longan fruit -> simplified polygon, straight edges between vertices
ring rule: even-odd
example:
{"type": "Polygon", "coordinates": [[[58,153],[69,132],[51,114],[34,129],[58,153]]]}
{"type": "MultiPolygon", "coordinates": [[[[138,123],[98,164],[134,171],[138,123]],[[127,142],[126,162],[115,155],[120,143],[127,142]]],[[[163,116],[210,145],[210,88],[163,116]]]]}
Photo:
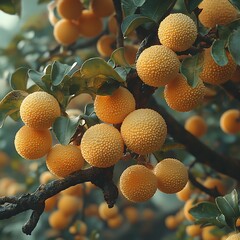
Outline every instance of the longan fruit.
{"type": "Polygon", "coordinates": [[[200,21],[204,26],[208,28],[212,28],[216,26],[217,25],[226,25],[237,19],[238,13],[236,8],[227,0],[204,0],[200,3],[199,8],[203,10],[200,13],[198,17],[200,21]]]}
{"type": "Polygon", "coordinates": [[[186,120],[186,121],[184,125],[185,129],[188,131],[193,135],[198,138],[202,137],[206,132],[207,130],[207,126],[206,122],[204,118],[200,116],[195,115],[190,117],[186,120]]]}
{"type": "Polygon", "coordinates": [[[161,43],[165,46],[173,50],[174,51],[184,51],[188,49],[192,46],[195,41],[197,37],[197,27],[194,21],[188,16],[184,14],[180,13],[172,13],[174,14],[170,14],[160,23],[158,31],[158,36],[161,43]]]}
{"type": "Polygon", "coordinates": [[[80,34],[78,26],[73,22],[71,20],[65,19],[61,19],[54,25],[54,29],[53,34],[55,39],[59,44],[64,45],[69,45],[75,42],[79,38],[79,34],[80,34]]]}
{"type": "Polygon", "coordinates": [[[116,37],[112,35],[107,35],[107,34],[102,36],[98,39],[96,47],[97,47],[97,50],[102,57],[110,57],[112,53],[116,48],[116,37]]]}
{"type": "Polygon", "coordinates": [[[204,227],[202,230],[202,236],[203,240],[220,240],[220,237],[217,236],[212,233],[212,231],[217,227],[213,226],[206,226],[208,227],[204,227]]]}
{"type": "Polygon", "coordinates": [[[200,225],[190,225],[186,227],[186,232],[190,237],[194,237],[199,236],[201,235],[202,229],[200,225]]]}
{"type": "Polygon", "coordinates": [[[150,86],[157,87],[163,86],[167,84],[176,77],[179,71],[180,66],[180,62],[176,54],[172,50],[165,46],[161,45],[155,45],[145,49],[143,52],[142,52],[137,60],[136,65],[136,69],[139,76],[142,81],[146,84],[150,86]]]}
{"type": "Polygon", "coordinates": [[[173,230],[176,229],[179,224],[174,215],[169,215],[171,216],[167,216],[165,220],[165,224],[166,226],[169,230],[173,230]]]}
{"type": "Polygon", "coordinates": [[[20,116],[22,120],[25,124],[26,125],[33,128],[41,130],[43,129],[47,129],[52,126],[52,125],[56,118],[60,116],[61,112],[60,107],[57,100],[51,95],[45,92],[42,92],[38,91],[40,92],[35,92],[28,95],[22,102],[20,106],[20,116]]]}
{"type": "Polygon", "coordinates": [[[225,240],[239,240],[240,238],[240,233],[236,233],[231,235],[225,240]]]}
{"type": "Polygon", "coordinates": [[[188,171],[184,164],[178,160],[176,159],[170,158],[166,158],[161,161],[155,166],[154,170],[154,174],[156,175],[158,182],[158,189],[163,192],[166,193],[170,194],[171,193],[175,193],[180,191],[184,188],[188,181],[188,171]]]}
{"type": "Polygon", "coordinates": [[[117,124],[123,122],[124,118],[131,112],[135,110],[135,106],[136,106],[135,100],[133,96],[128,89],[127,89],[123,87],[119,87],[118,89],[114,91],[112,95],[106,96],[97,95],[94,102],[94,109],[98,118],[104,122],[113,124],[117,124]]]}
{"type": "Polygon", "coordinates": [[[240,110],[236,109],[230,109],[226,111],[221,115],[220,122],[220,127],[222,130],[224,132],[228,134],[235,134],[239,132],[240,132],[240,110]]]}
{"type": "Polygon", "coordinates": [[[107,220],[107,223],[110,228],[115,229],[119,227],[123,222],[123,217],[121,215],[118,215],[114,216],[114,217],[107,220]]]}
{"type": "Polygon", "coordinates": [[[125,144],[128,148],[136,153],[143,155],[159,150],[162,146],[166,138],[167,132],[167,126],[164,120],[160,114],[153,110],[149,109],[139,109],[130,113],[124,120],[121,126],[121,134],[125,144]]]}
{"type": "Polygon", "coordinates": [[[216,178],[208,177],[204,182],[203,184],[205,187],[210,189],[217,188],[218,192],[222,195],[225,195],[226,194],[226,190],[224,185],[222,181],[221,180],[216,178]]]}
{"type": "Polygon", "coordinates": [[[58,207],[59,211],[60,211],[64,213],[64,215],[72,215],[78,212],[80,204],[79,198],[74,196],[68,195],[61,195],[61,196],[58,202],[58,207]]]}
{"type": "Polygon", "coordinates": [[[149,200],[155,193],[157,189],[157,179],[153,172],[144,166],[142,165],[133,165],[124,170],[120,177],[119,187],[124,197],[133,202],[141,202],[149,200]]]}
{"type": "Polygon", "coordinates": [[[92,10],[96,16],[101,17],[101,18],[104,17],[110,16],[115,10],[114,5],[112,0],[91,0],[90,5],[90,10],[92,10]]]}
{"type": "Polygon", "coordinates": [[[53,174],[58,177],[65,177],[76,171],[78,171],[82,168],[84,164],[84,160],[82,156],[81,151],[77,146],[73,145],[65,145],[57,144],[53,147],[52,147],[47,156],[46,163],[48,170],[53,174]]]}
{"type": "Polygon", "coordinates": [[[109,167],[113,165],[119,161],[123,154],[123,147],[124,147],[122,138],[118,130],[112,126],[103,123],[101,124],[97,124],[89,128],[84,134],[81,141],[81,149],[84,159],[91,165],[96,167],[103,168],[109,167]]]}
{"type": "Polygon", "coordinates": [[[193,199],[190,199],[186,201],[183,209],[184,215],[186,219],[190,221],[194,221],[194,218],[189,212],[190,209],[193,208],[194,204],[195,206],[195,203],[193,199]]]}
{"type": "Polygon", "coordinates": [[[45,171],[41,173],[39,179],[40,184],[45,184],[55,179],[55,177],[52,173],[48,171],[45,171]]]}
{"type": "Polygon", "coordinates": [[[61,194],[66,195],[76,196],[80,197],[83,196],[84,191],[83,186],[82,184],[78,184],[74,186],[72,186],[62,191],[61,190],[61,194]]]}
{"type": "Polygon", "coordinates": [[[101,33],[103,29],[103,24],[102,19],[97,16],[90,10],[85,9],[85,10],[82,11],[82,15],[79,17],[77,25],[78,25],[79,34],[85,37],[95,37],[101,33]]]}
{"type": "Polygon", "coordinates": [[[102,202],[99,207],[99,210],[98,208],[100,218],[104,219],[102,220],[107,220],[116,216],[117,216],[118,212],[118,208],[119,207],[115,206],[111,208],[109,208],[107,203],[106,202],[102,202]]]}
{"type": "Polygon", "coordinates": [[[79,0],[58,0],[57,3],[57,10],[59,15],[63,18],[71,20],[77,20],[80,16],[82,12],[83,8],[83,5],[81,1],[79,0]]]}
{"type": "Polygon", "coordinates": [[[58,194],[57,194],[53,196],[47,199],[46,198],[45,205],[44,211],[47,212],[51,211],[57,204],[58,196],[58,194]]]}
{"type": "Polygon", "coordinates": [[[53,229],[62,230],[67,228],[70,222],[71,218],[65,215],[62,211],[57,210],[53,212],[49,215],[49,220],[48,218],[49,224],[53,229]]]}
{"type": "Polygon", "coordinates": [[[205,95],[205,87],[202,81],[200,80],[194,88],[189,85],[183,75],[179,74],[177,74],[177,75],[170,83],[165,86],[164,93],[164,97],[166,101],[168,106],[172,109],[176,111],[183,112],[187,112],[194,109],[195,108],[200,104],[202,103],[205,95]]]}
{"type": "Polygon", "coordinates": [[[139,217],[139,214],[137,209],[135,208],[137,207],[130,206],[128,208],[127,206],[124,210],[124,214],[129,222],[132,224],[134,224],[138,221],[139,217]]]}
{"type": "Polygon", "coordinates": [[[44,156],[50,151],[52,143],[52,137],[50,132],[48,129],[42,130],[37,130],[33,128],[31,128],[27,126],[24,126],[19,129],[20,130],[16,133],[14,143],[16,150],[20,156],[26,159],[32,160],[40,158],[44,156]]]}
{"type": "Polygon", "coordinates": [[[215,85],[219,85],[224,83],[230,80],[237,68],[237,66],[229,52],[226,52],[228,60],[227,64],[223,66],[219,66],[214,60],[211,54],[211,49],[209,48],[204,50],[204,59],[203,64],[202,71],[199,76],[202,80],[204,82],[211,83],[209,84],[215,85]]]}

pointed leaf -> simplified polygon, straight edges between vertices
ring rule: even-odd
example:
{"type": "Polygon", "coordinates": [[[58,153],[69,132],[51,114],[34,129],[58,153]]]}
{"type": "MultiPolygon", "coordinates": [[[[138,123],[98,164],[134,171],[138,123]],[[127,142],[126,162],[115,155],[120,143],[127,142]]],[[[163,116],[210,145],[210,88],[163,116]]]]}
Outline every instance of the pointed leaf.
{"type": "Polygon", "coordinates": [[[182,63],[180,68],[180,72],[184,75],[187,80],[188,84],[192,87],[195,87],[197,84],[199,80],[199,75],[202,70],[203,64],[203,59],[204,61],[203,54],[201,53],[199,54],[197,54],[192,57],[191,57],[184,59],[182,63]]]}
{"type": "Polygon", "coordinates": [[[0,5],[0,10],[1,10],[6,13],[9,14],[13,15],[17,13],[15,5],[13,1],[9,0],[1,0],[0,5]]]}
{"type": "Polygon", "coordinates": [[[99,87],[96,93],[98,95],[104,95],[104,96],[108,95],[112,95],[112,94],[115,90],[119,88],[120,84],[119,82],[113,79],[109,79],[109,80],[105,82],[100,86],[102,87],[99,87]]]}
{"type": "Polygon", "coordinates": [[[21,90],[26,91],[27,87],[28,75],[28,69],[24,67],[20,67],[11,75],[10,82],[11,88],[14,90],[21,90]]]}
{"type": "Polygon", "coordinates": [[[124,13],[126,17],[129,15],[130,15],[134,14],[137,8],[138,8],[137,4],[136,6],[134,1],[124,0],[122,0],[121,2],[123,10],[124,13]]]}
{"type": "Polygon", "coordinates": [[[103,75],[104,76],[112,78],[120,82],[123,82],[123,80],[114,69],[110,66],[101,58],[95,57],[97,58],[91,58],[85,61],[82,66],[81,68],[81,72],[85,78],[92,78],[103,75]]]}
{"type": "Polygon", "coordinates": [[[237,28],[239,29],[235,31],[230,35],[228,44],[228,48],[233,58],[237,64],[238,65],[240,65],[240,43],[239,45],[240,39],[240,28],[237,28]]]}
{"type": "Polygon", "coordinates": [[[191,12],[194,11],[203,0],[184,0],[186,8],[189,13],[193,13],[191,12]]]}
{"type": "Polygon", "coordinates": [[[23,100],[28,94],[27,92],[19,90],[14,90],[7,94],[0,102],[0,128],[2,127],[7,116],[11,115],[19,110],[21,103],[23,100]]]}
{"type": "Polygon", "coordinates": [[[167,13],[171,11],[174,6],[176,2],[176,0],[160,0],[162,1],[156,0],[149,0],[145,2],[140,9],[141,14],[142,14],[149,17],[155,21],[155,22],[159,22],[167,13]]]}
{"type": "Polygon", "coordinates": [[[217,197],[215,200],[216,204],[218,208],[225,217],[225,220],[226,222],[229,226],[230,227],[234,229],[235,228],[235,224],[237,219],[240,215],[240,213],[238,205],[238,195],[236,190],[234,189],[231,193],[226,195],[222,197],[217,197]]]}
{"type": "Polygon", "coordinates": [[[75,118],[70,118],[62,116],[60,117],[58,117],[53,124],[53,131],[56,137],[61,144],[65,145],[69,144],[69,143],[71,139],[74,134],[75,133],[80,121],[80,119],[79,117],[75,118]]]}
{"type": "Polygon", "coordinates": [[[215,62],[220,66],[224,66],[228,63],[228,59],[226,53],[225,47],[226,41],[224,40],[215,40],[213,43],[211,50],[211,54],[215,62]]]}
{"type": "Polygon", "coordinates": [[[139,26],[145,23],[149,23],[150,22],[155,23],[155,21],[149,17],[139,14],[132,14],[134,15],[127,16],[123,21],[121,27],[123,35],[123,36],[127,36],[128,35],[133,31],[139,26]]]}
{"type": "Polygon", "coordinates": [[[127,76],[132,69],[131,67],[116,67],[115,70],[121,77],[125,82],[127,78],[127,76]]]}

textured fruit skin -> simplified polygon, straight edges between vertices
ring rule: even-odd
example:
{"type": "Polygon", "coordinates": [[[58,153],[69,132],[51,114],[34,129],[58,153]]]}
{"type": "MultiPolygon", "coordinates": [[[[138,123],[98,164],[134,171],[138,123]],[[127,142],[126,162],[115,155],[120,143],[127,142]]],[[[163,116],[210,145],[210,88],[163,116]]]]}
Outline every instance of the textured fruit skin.
{"type": "Polygon", "coordinates": [[[75,214],[79,210],[80,202],[78,197],[67,195],[62,195],[58,202],[58,209],[66,215],[71,215],[75,214]]]}
{"type": "Polygon", "coordinates": [[[123,153],[123,146],[124,148],[122,137],[117,129],[109,125],[103,123],[101,124],[97,124],[89,128],[84,134],[81,141],[81,149],[84,159],[91,165],[96,167],[103,168],[109,167],[115,164],[122,157],[123,153]]]}
{"type": "Polygon", "coordinates": [[[103,28],[103,24],[102,19],[95,15],[92,11],[86,9],[82,11],[82,14],[78,20],[78,23],[77,23],[80,34],[81,35],[82,35],[85,37],[94,37],[98,35],[102,32],[103,28]]]}
{"type": "Polygon", "coordinates": [[[236,70],[237,66],[230,54],[231,53],[227,52],[228,61],[227,65],[223,66],[221,66],[217,65],[211,55],[211,49],[209,48],[204,51],[204,59],[202,72],[200,74],[200,78],[205,82],[215,85],[223,84],[224,83],[231,79],[236,70]]]}
{"type": "Polygon", "coordinates": [[[203,9],[199,15],[199,19],[202,24],[206,27],[208,28],[212,28],[216,26],[217,24],[220,25],[225,25],[237,19],[237,11],[234,7],[229,1],[230,0],[203,0],[200,4],[198,8],[203,9]]]}
{"type": "Polygon", "coordinates": [[[57,10],[59,14],[62,18],[73,20],[77,20],[80,16],[83,9],[83,4],[79,1],[81,0],[61,0],[57,1],[57,10]]]}
{"type": "Polygon", "coordinates": [[[142,81],[146,84],[154,87],[158,87],[163,86],[170,82],[174,78],[175,78],[179,70],[180,65],[180,61],[178,59],[177,55],[170,49],[162,45],[155,45],[146,49],[142,52],[137,60],[136,65],[136,69],[138,74],[142,81]]]}
{"type": "Polygon", "coordinates": [[[240,132],[240,111],[237,109],[230,109],[226,111],[221,115],[220,122],[220,126],[222,130],[223,131],[228,134],[235,134],[239,132],[240,132]]]}
{"type": "Polygon", "coordinates": [[[164,97],[169,107],[177,111],[182,112],[186,112],[191,110],[197,107],[203,101],[205,93],[205,87],[202,81],[200,79],[196,87],[192,88],[192,87],[188,85],[187,80],[180,74],[179,73],[175,79],[174,79],[167,85],[166,86],[164,90],[164,97]]]}
{"type": "Polygon", "coordinates": [[[236,233],[236,234],[231,235],[225,240],[239,240],[240,238],[240,233],[236,233]]]}
{"type": "Polygon", "coordinates": [[[49,220],[49,225],[53,228],[58,230],[62,230],[67,228],[70,222],[70,218],[68,216],[64,215],[64,213],[58,210],[53,212],[52,212],[49,217],[48,222],[49,220]]]}
{"type": "Polygon", "coordinates": [[[97,42],[97,46],[96,44],[97,50],[101,56],[106,57],[110,57],[116,46],[116,37],[112,35],[103,35],[102,38],[101,36],[97,42]]]}
{"type": "Polygon", "coordinates": [[[20,115],[23,122],[28,126],[37,129],[47,129],[52,126],[52,125],[56,118],[60,116],[61,112],[60,107],[56,99],[51,95],[45,92],[35,92],[33,93],[28,95],[23,101],[20,107],[20,115]]]}
{"type": "Polygon", "coordinates": [[[112,0],[100,0],[102,1],[96,0],[91,0],[90,4],[90,8],[94,13],[95,15],[99,17],[103,17],[110,16],[115,10],[112,0]]]}
{"type": "Polygon", "coordinates": [[[158,182],[158,189],[163,192],[168,194],[175,193],[180,191],[184,188],[188,181],[188,171],[184,164],[178,160],[176,159],[170,158],[166,158],[158,163],[155,167],[154,170],[154,174],[156,175],[158,182]]]}
{"type": "Polygon", "coordinates": [[[69,45],[73,43],[78,39],[79,35],[79,30],[76,24],[67,19],[61,19],[54,25],[54,29],[53,34],[55,39],[59,44],[64,45],[69,45]]]}
{"type": "Polygon", "coordinates": [[[142,165],[133,165],[124,170],[124,171],[120,177],[119,187],[124,197],[133,202],[141,202],[149,200],[155,193],[157,189],[157,179],[153,172],[144,166],[142,165]]]}
{"type": "Polygon", "coordinates": [[[109,208],[107,203],[106,202],[102,202],[100,205],[98,210],[100,218],[103,218],[101,219],[106,220],[114,217],[117,216],[118,212],[118,208],[115,206],[111,208],[109,208]]]}
{"type": "Polygon", "coordinates": [[[125,144],[128,148],[134,152],[142,155],[150,153],[159,150],[162,146],[166,138],[167,132],[167,126],[164,120],[160,114],[155,111],[151,109],[139,109],[130,113],[124,120],[121,127],[121,134],[125,144]]]}
{"type": "Polygon", "coordinates": [[[58,177],[65,177],[76,171],[80,170],[83,166],[84,164],[84,160],[82,156],[81,152],[79,148],[73,145],[66,145],[56,144],[49,152],[47,156],[46,163],[47,167],[51,173],[57,176],[58,177]]]}
{"type": "Polygon", "coordinates": [[[184,51],[191,47],[195,41],[197,37],[197,29],[196,25],[192,19],[186,15],[181,13],[175,13],[169,15],[160,23],[158,31],[158,36],[161,43],[165,46],[173,50],[174,51],[184,51]]]}
{"type": "Polygon", "coordinates": [[[200,137],[204,135],[206,133],[207,129],[207,125],[203,117],[195,115],[190,117],[186,120],[184,127],[188,131],[196,137],[200,137]]]}
{"type": "Polygon", "coordinates": [[[20,156],[21,156],[26,159],[32,160],[40,158],[44,156],[50,151],[52,143],[52,139],[50,131],[46,129],[44,130],[38,130],[31,128],[27,126],[22,126],[24,127],[21,127],[17,133],[16,133],[14,142],[16,150],[20,156]]]}
{"type": "Polygon", "coordinates": [[[123,87],[119,87],[116,91],[114,91],[112,95],[108,96],[105,96],[97,95],[94,102],[94,107],[96,114],[100,120],[107,123],[116,124],[121,123],[127,115],[131,112],[135,110],[135,106],[136,106],[135,100],[133,96],[128,89],[127,89],[123,87]]]}

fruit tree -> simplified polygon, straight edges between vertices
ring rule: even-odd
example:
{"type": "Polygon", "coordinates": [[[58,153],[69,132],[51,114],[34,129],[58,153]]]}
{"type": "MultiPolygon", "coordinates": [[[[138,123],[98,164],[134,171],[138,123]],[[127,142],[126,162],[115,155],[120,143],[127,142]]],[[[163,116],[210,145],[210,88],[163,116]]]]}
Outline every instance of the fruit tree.
{"type": "MultiPolygon", "coordinates": [[[[0,14],[10,19],[13,14],[23,26],[0,50],[0,220],[11,218],[0,222],[0,239],[18,239],[20,233],[18,225],[23,224],[21,236],[33,234],[33,239],[155,239],[204,240],[239,239],[240,223],[239,187],[240,177],[240,0],[56,0],[16,1],[0,1],[0,14]],[[31,212],[31,216],[23,217],[22,212],[31,212]],[[35,10],[29,9],[34,2],[35,10]],[[26,12],[31,18],[25,18],[26,12]],[[15,220],[18,224],[12,227],[15,220]]],[[[1,37],[9,31],[6,20],[0,33],[1,37]]]]}

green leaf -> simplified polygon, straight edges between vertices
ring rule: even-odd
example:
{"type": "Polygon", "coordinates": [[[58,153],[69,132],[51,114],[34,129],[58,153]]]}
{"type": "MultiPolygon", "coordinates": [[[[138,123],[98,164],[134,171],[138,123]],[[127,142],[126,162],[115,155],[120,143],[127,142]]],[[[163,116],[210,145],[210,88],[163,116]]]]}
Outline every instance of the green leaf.
{"type": "Polygon", "coordinates": [[[97,58],[91,58],[87,60],[83,63],[81,68],[81,72],[83,75],[83,77],[90,79],[90,78],[94,78],[100,76],[104,76],[112,78],[120,82],[124,82],[124,81],[112,67],[110,66],[101,58],[95,57],[97,58]]]}
{"type": "Polygon", "coordinates": [[[125,15],[126,16],[134,14],[137,8],[137,7],[134,3],[133,1],[126,0],[122,0],[122,5],[123,11],[125,15]]]}
{"type": "Polygon", "coordinates": [[[110,79],[106,81],[101,85],[102,86],[98,88],[96,94],[99,95],[111,95],[115,90],[119,88],[120,84],[119,82],[113,79],[110,79]]]}
{"type": "Polygon", "coordinates": [[[65,75],[70,71],[71,68],[72,67],[66,64],[63,64],[57,61],[56,61],[52,64],[51,75],[52,85],[55,86],[57,86],[61,84],[64,79],[65,75]]]}
{"type": "Polygon", "coordinates": [[[42,80],[42,78],[44,75],[44,73],[41,73],[31,69],[28,71],[28,75],[31,80],[38,86],[43,90],[46,91],[48,91],[48,89],[45,84],[42,80]]]}
{"type": "Polygon", "coordinates": [[[188,84],[192,87],[195,87],[197,84],[199,80],[199,74],[201,73],[203,65],[203,59],[204,61],[203,54],[201,53],[188,58],[184,59],[182,63],[180,68],[180,72],[184,75],[187,80],[188,84]]]}
{"type": "Polygon", "coordinates": [[[240,28],[237,28],[239,29],[235,31],[230,35],[228,44],[228,48],[233,58],[237,64],[238,65],[240,65],[240,43],[239,45],[240,39],[240,28]]]}
{"type": "Polygon", "coordinates": [[[133,69],[130,67],[116,67],[115,70],[121,77],[124,81],[126,81],[128,73],[133,69]]]}
{"type": "Polygon", "coordinates": [[[145,23],[150,23],[148,22],[157,23],[154,20],[149,17],[139,14],[132,14],[134,15],[127,16],[123,21],[121,26],[122,32],[124,37],[131,33],[133,31],[139,26],[145,23]]]}
{"type": "Polygon", "coordinates": [[[189,13],[193,13],[191,12],[194,11],[202,1],[203,0],[184,0],[186,8],[189,13]]]}
{"type": "Polygon", "coordinates": [[[27,87],[28,75],[28,69],[24,67],[20,67],[11,75],[10,82],[11,88],[14,90],[21,90],[26,91],[27,87]]]}
{"type": "Polygon", "coordinates": [[[155,22],[159,22],[167,13],[171,11],[174,6],[176,2],[176,0],[160,0],[162,1],[156,0],[149,0],[145,2],[140,9],[141,14],[142,14],[149,17],[155,21],[155,22]]]}
{"type": "Polygon", "coordinates": [[[225,47],[226,41],[224,40],[215,40],[213,43],[211,50],[211,54],[215,62],[220,66],[224,66],[228,63],[228,59],[226,53],[225,47]]]}
{"type": "Polygon", "coordinates": [[[0,128],[2,127],[7,116],[11,115],[16,112],[19,111],[20,106],[23,100],[28,94],[27,92],[19,90],[13,90],[4,97],[0,102],[0,128]]]}
{"type": "Polygon", "coordinates": [[[84,110],[84,115],[81,116],[81,118],[85,120],[85,122],[89,128],[90,127],[93,126],[99,123],[100,123],[100,121],[96,115],[94,111],[94,104],[92,103],[88,104],[87,104],[84,110]]]}
{"type": "Polygon", "coordinates": [[[240,10],[240,1],[238,0],[230,0],[231,3],[240,10]]]}
{"type": "Polygon", "coordinates": [[[234,189],[231,193],[226,195],[222,197],[217,197],[215,200],[217,206],[219,210],[224,215],[226,223],[232,228],[235,229],[235,224],[237,219],[240,215],[240,213],[238,205],[238,195],[236,190],[234,189]]]}
{"type": "Polygon", "coordinates": [[[19,6],[21,5],[21,1],[20,0],[16,1],[12,0],[1,0],[0,5],[0,10],[1,10],[8,14],[14,15],[18,13],[20,13],[19,10],[19,6]]]}
{"type": "Polygon", "coordinates": [[[52,1],[53,0],[38,0],[38,4],[48,3],[52,1]]]}
{"type": "Polygon", "coordinates": [[[94,113],[94,104],[92,103],[90,103],[86,105],[84,110],[84,114],[88,116],[94,113]]]}
{"type": "Polygon", "coordinates": [[[60,117],[58,117],[53,124],[53,131],[55,135],[58,140],[62,145],[68,145],[71,139],[74,134],[75,133],[80,121],[80,118],[78,117],[74,118],[70,118],[62,116],[60,117]]]}
{"type": "Polygon", "coordinates": [[[124,47],[119,47],[121,48],[118,48],[112,52],[110,59],[114,61],[115,65],[124,66],[128,67],[129,66],[130,66],[126,60],[125,58],[124,51],[124,47]]]}
{"type": "Polygon", "coordinates": [[[99,231],[95,230],[93,230],[90,235],[90,240],[99,240],[100,239],[100,235],[99,231]]]}
{"type": "Polygon", "coordinates": [[[221,227],[223,227],[223,223],[219,222],[217,218],[221,213],[215,204],[210,202],[202,202],[197,204],[194,207],[189,210],[189,213],[196,219],[195,223],[197,224],[201,224],[205,226],[208,225],[215,225],[221,227]]]}

